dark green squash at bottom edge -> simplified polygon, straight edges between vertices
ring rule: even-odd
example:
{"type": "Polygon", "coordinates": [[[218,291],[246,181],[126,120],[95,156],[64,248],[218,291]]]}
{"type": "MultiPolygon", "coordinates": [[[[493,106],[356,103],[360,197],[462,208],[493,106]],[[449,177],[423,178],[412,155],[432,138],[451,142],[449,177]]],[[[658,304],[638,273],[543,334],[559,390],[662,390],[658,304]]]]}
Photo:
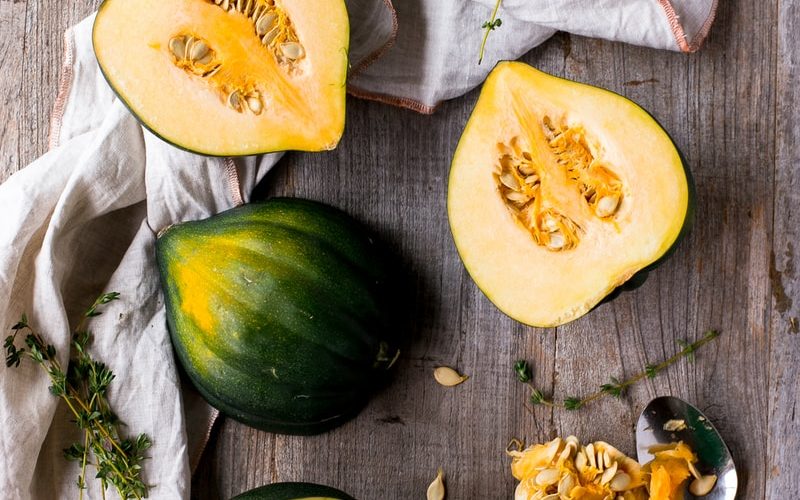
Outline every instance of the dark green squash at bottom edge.
{"type": "Polygon", "coordinates": [[[231,500],[303,500],[307,499],[342,500],[355,500],[354,498],[341,491],[331,487],[311,483],[293,482],[287,482],[283,483],[276,483],[260,487],[241,494],[231,500]]]}
{"type": "Polygon", "coordinates": [[[270,432],[305,435],[325,432],[355,416],[386,381],[404,342],[409,290],[399,262],[367,229],[339,209],[305,199],[274,198],[267,201],[235,208],[205,220],[174,225],[160,233],[156,246],[169,327],[176,356],[189,379],[209,403],[227,415],[246,424],[270,432]]]}

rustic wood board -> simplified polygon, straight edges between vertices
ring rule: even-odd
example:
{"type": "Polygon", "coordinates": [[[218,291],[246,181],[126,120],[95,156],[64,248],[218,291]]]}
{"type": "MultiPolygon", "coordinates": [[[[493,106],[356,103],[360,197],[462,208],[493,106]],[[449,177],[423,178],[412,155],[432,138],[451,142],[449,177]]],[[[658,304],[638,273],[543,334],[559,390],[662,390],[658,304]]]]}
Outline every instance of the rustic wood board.
{"type": "MultiPolygon", "coordinates": [[[[707,44],[699,53],[689,56],[559,34],[523,59],[546,71],[609,88],[639,102],[665,126],[687,158],[697,184],[697,213],[694,230],[670,261],[653,273],[645,285],[567,326],[545,330],[523,327],[498,312],[474,285],[458,259],[447,225],[445,201],[449,160],[478,93],[446,103],[433,117],[353,99],[349,100],[347,132],[338,150],[323,154],[289,154],[270,175],[263,193],[304,196],[344,208],[373,227],[400,252],[418,287],[410,346],[391,385],[374,399],[357,419],[330,433],[315,437],[274,436],[224,419],[215,432],[194,483],[194,496],[203,499],[227,498],[252,487],[278,480],[309,480],[337,486],[364,500],[421,498],[437,467],[444,467],[450,499],[509,499],[514,486],[503,450],[510,437],[536,441],[573,433],[584,439],[605,439],[632,453],[634,422],[643,405],[656,395],[673,394],[697,403],[716,422],[733,452],[740,470],[742,498],[790,498],[800,490],[800,467],[793,455],[800,442],[800,425],[795,416],[800,390],[800,338],[790,320],[800,315],[800,131],[797,127],[800,8],[791,2],[720,1],[718,17],[707,44]],[[612,376],[627,376],[675,351],[677,339],[695,339],[710,327],[724,334],[692,364],[683,362],[656,379],[637,386],[619,400],[607,399],[574,413],[523,406],[528,393],[509,370],[515,359],[526,358],[534,364],[536,385],[557,397],[586,394],[612,376]],[[435,385],[430,372],[439,364],[454,365],[472,377],[454,390],[435,385]]],[[[63,46],[62,31],[95,8],[98,2],[45,2],[0,0],[0,172],[0,182],[47,150],[49,116],[56,93],[63,46]]]]}

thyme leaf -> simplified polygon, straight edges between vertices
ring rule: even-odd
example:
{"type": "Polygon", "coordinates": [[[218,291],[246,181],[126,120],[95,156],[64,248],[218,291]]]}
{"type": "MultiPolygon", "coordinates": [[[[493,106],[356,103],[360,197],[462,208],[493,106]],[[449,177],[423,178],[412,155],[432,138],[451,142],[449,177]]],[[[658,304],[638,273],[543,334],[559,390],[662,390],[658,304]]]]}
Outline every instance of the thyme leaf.
{"type": "Polygon", "coordinates": [[[523,380],[520,371],[524,365],[527,369],[528,365],[525,360],[516,361],[513,368],[519,381],[527,383],[531,386],[531,393],[530,400],[531,404],[563,408],[567,410],[577,410],[596,400],[606,396],[621,397],[626,389],[645,378],[653,378],[660,372],[683,358],[693,362],[696,351],[720,335],[718,331],[709,330],[698,340],[692,343],[682,340],[677,341],[682,349],[669,358],[659,363],[646,365],[643,371],[625,380],[620,380],[614,377],[610,377],[610,381],[600,386],[599,390],[583,398],[573,396],[567,397],[562,401],[550,400],[530,382],[532,377],[523,380]]]}

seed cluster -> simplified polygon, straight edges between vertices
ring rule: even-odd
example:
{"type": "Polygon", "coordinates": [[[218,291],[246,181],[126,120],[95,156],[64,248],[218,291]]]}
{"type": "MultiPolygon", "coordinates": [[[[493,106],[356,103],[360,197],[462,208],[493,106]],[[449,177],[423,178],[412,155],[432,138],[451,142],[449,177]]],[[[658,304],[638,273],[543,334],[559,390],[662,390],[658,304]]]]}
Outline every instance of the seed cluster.
{"type": "MultiPolygon", "coordinates": [[[[209,42],[195,34],[181,33],[174,36],[169,40],[168,47],[175,65],[194,75],[204,78],[217,90],[222,101],[231,109],[241,113],[247,111],[257,116],[263,111],[265,103],[262,95],[253,84],[242,81],[232,83],[230,72],[220,72],[224,65],[223,57],[210,47],[209,42]]],[[[244,15],[252,24],[255,35],[283,69],[291,72],[298,71],[296,65],[305,55],[305,50],[301,44],[286,12],[273,0],[213,0],[214,4],[233,15],[244,15]]]]}
{"type": "MultiPolygon", "coordinates": [[[[542,183],[550,182],[542,165],[537,164],[530,152],[532,146],[519,137],[514,135],[507,143],[498,143],[498,161],[495,176],[496,183],[506,205],[521,224],[529,230],[535,242],[551,251],[564,251],[577,247],[582,229],[579,224],[543,198],[541,191],[542,183]]],[[[546,144],[545,148],[563,170],[568,180],[574,184],[593,215],[602,220],[612,220],[619,209],[623,198],[623,184],[619,177],[609,168],[596,159],[588,146],[583,130],[579,127],[556,126],[548,116],[544,116],[540,123],[546,144]]]]}
{"type": "Polygon", "coordinates": [[[643,466],[606,442],[598,441],[582,446],[574,435],[563,439],[558,437],[547,443],[535,445],[525,449],[521,443],[514,439],[506,453],[512,457],[512,473],[520,482],[515,491],[515,500],[664,500],[675,497],[685,486],[685,480],[694,477],[688,488],[696,496],[706,495],[712,490],[716,482],[716,475],[702,476],[695,467],[697,457],[686,444],[681,442],[664,444],[650,449],[655,458],[643,466]]]}
{"type": "Polygon", "coordinates": [[[585,133],[581,127],[556,126],[549,117],[545,116],[542,121],[543,129],[548,140],[548,145],[551,151],[556,157],[556,162],[565,168],[568,178],[577,184],[582,196],[598,218],[609,219],[617,212],[622,200],[622,182],[616,174],[597,160],[591,152],[587,144],[585,133]]]}
{"type": "Polygon", "coordinates": [[[534,446],[525,450],[511,450],[507,452],[513,459],[512,470],[520,482],[515,494],[516,500],[549,500],[589,498],[595,498],[626,499],[630,496],[625,494],[643,485],[640,465],[607,443],[600,441],[581,446],[576,436],[570,436],[565,439],[557,438],[547,443],[534,446]]]}
{"type": "Polygon", "coordinates": [[[215,4],[230,13],[238,13],[245,16],[252,22],[254,31],[259,38],[262,45],[271,51],[279,63],[291,66],[304,57],[305,51],[299,40],[290,20],[285,11],[276,4],[275,0],[213,0],[215,4]]]}
{"type": "Polygon", "coordinates": [[[180,34],[171,38],[168,45],[170,51],[174,59],[176,65],[194,74],[204,77],[208,77],[214,75],[219,69],[221,65],[215,62],[215,52],[209,47],[208,42],[196,36],[180,34]]]}
{"type": "Polygon", "coordinates": [[[499,171],[495,174],[495,178],[506,205],[521,224],[529,230],[535,242],[551,251],[569,250],[579,243],[579,227],[574,221],[552,206],[546,206],[541,195],[541,187],[544,175],[541,166],[535,164],[529,151],[520,138],[515,136],[507,143],[498,143],[499,157],[498,163],[499,171]]]}

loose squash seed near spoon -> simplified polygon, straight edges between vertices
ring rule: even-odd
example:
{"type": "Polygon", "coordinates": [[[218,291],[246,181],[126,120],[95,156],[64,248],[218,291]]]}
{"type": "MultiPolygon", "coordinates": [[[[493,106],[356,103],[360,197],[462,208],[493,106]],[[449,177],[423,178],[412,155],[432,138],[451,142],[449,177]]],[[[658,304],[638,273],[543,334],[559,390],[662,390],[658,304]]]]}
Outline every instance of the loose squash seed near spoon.
{"type": "Polygon", "coordinates": [[[736,495],[738,480],[736,469],[729,450],[713,425],[696,407],[678,398],[667,396],[654,399],[644,408],[637,422],[636,436],[638,461],[643,464],[650,461],[655,457],[649,451],[654,447],[683,440],[697,455],[699,460],[699,471],[690,466],[690,470],[695,477],[689,483],[686,499],[720,500],[733,500],[736,495]]]}

